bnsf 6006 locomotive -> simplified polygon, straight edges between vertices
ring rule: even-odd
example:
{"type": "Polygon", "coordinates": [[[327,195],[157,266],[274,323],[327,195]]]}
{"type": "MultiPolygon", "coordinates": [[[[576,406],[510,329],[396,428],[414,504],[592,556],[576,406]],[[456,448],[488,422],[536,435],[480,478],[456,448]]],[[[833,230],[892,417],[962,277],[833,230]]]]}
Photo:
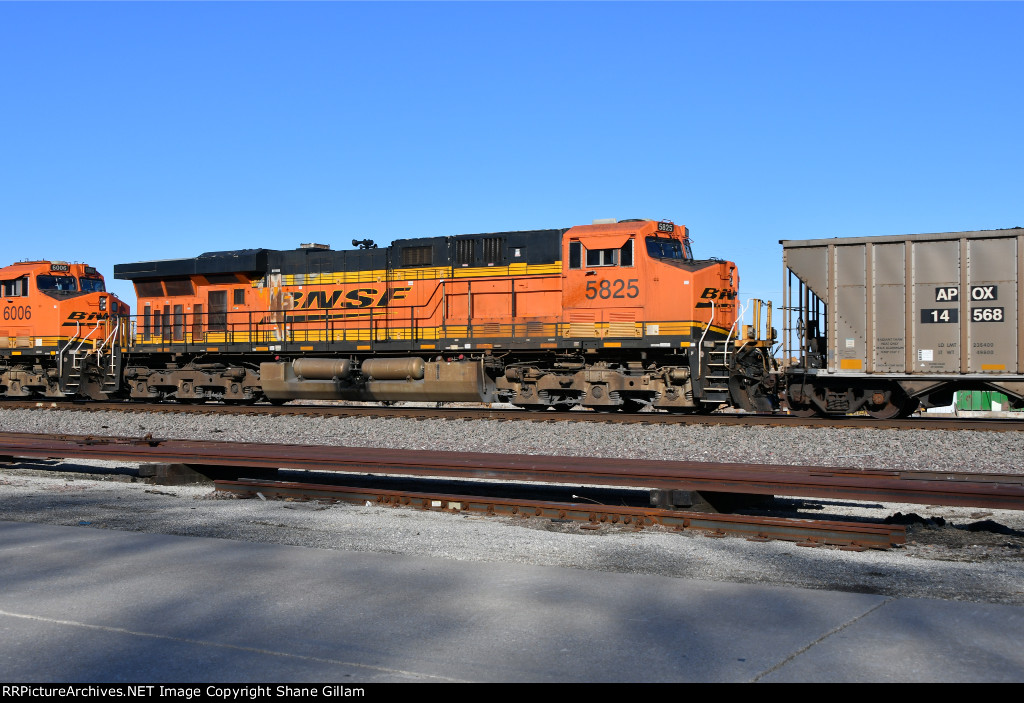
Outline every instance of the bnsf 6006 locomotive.
{"type": "Polygon", "coordinates": [[[59,398],[78,396],[100,399],[121,393],[122,362],[130,344],[129,325],[130,307],[105,290],[104,279],[94,268],[83,264],[52,261],[33,261],[0,268],[0,304],[3,308],[0,323],[0,392],[5,397],[40,397],[59,398]]]}
{"type": "Polygon", "coordinates": [[[316,244],[285,252],[265,249],[209,253],[195,258],[117,265],[115,276],[133,281],[138,297],[135,342],[124,372],[126,391],[133,398],[256,400],[337,399],[372,401],[507,401],[529,408],[580,405],[603,409],[653,407],[674,410],[711,410],[723,404],[767,408],[771,401],[758,387],[770,375],[768,341],[737,325],[739,275],[730,261],[693,259],[686,229],[664,220],[607,221],[568,229],[508,232],[397,240],[384,249],[363,240],[355,250],[335,251],[316,244]]]}

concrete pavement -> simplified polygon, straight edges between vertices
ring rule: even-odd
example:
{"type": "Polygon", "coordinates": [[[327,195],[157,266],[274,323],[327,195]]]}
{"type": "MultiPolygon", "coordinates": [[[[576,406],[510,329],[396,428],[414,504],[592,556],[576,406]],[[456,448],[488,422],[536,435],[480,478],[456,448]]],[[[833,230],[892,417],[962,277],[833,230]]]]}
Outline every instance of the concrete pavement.
{"type": "Polygon", "coordinates": [[[811,590],[502,563],[457,562],[440,559],[24,523],[0,522],[0,680],[7,682],[338,682],[342,683],[484,681],[1024,681],[1024,607],[811,590]]]}

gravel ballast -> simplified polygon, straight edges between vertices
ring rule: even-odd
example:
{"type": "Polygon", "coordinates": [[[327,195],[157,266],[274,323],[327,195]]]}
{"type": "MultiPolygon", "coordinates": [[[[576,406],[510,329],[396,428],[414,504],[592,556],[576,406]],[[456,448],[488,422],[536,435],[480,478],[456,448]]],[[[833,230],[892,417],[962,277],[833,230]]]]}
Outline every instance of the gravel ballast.
{"type": "MultiPolygon", "coordinates": [[[[0,520],[19,521],[300,545],[316,548],[424,555],[447,559],[523,563],[725,581],[1024,605],[1024,515],[1013,511],[818,500],[777,499],[780,516],[843,519],[918,514],[926,523],[911,525],[906,547],[883,552],[849,552],[828,548],[805,549],[788,542],[751,542],[737,538],[712,539],[697,532],[678,533],[657,528],[637,532],[613,526],[594,531],[551,521],[496,518],[369,506],[217,498],[209,486],[155,487],[138,480],[137,466],[75,460],[48,464],[20,461],[0,469],[0,520]]],[[[743,427],[695,425],[615,425],[583,422],[473,421],[128,413],[29,409],[0,411],[1,431],[249,442],[264,442],[455,451],[836,466],[1020,473],[1024,444],[1017,432],[999,432],[743,427]]]]}

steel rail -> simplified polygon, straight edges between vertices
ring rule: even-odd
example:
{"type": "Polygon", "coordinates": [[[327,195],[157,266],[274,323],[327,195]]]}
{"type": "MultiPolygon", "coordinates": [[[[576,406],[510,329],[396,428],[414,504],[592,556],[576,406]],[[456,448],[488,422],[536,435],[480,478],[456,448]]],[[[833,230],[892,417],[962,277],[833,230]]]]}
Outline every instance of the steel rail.
{"type": "Polygon", "coordinates": [[[555,411],[533,412],[521,409],[467,408],[436,408],[359,405],[233,405],[213,403],[184,404],[135,402],[103,402],[40,400],[0,400],[0,409],[27,409],[205,414],[312,416],[317,417],[359,417],[546,422],[594,422],[618,424],[628,424],[813,427],[876,429],[962,430],[1001,432],[1024,430],[1024,419],[1005,418],[989,419],[975,418],[919,417],[885,420],[874,419],[866,416],[802,417],[780,413],[740,413],[684,414],[661,412],[628,413],[587,411],[555,411]]]}
{"type": "Polygon", "coordinates": [[[410,492],[357,487],[268,481],[239,480],[215,482],[216,490],[249,497],[256,496],[310,500],[322,500],[460,513],[467,512],[530,519],[570,520],[595,526],[620,524],[637,530],[656,525],[681,530],[700,530],[711,536],[740,536],[754,541],[783,540],[796,542],[800,546],[837,546],[846,550],[886,549],[906,542],[906,529],[902,526],[863,522],[847,522],[679,511],[653,508],[565,503],[524,499],[410,492]]]}
{"type": "Polygon", "coordinates": [[[445,477],[583,485],[595,485],[843,499],[1024,510],[1024,475],[897,471],[873,469],[606,458],[420,451],[317,445],[262,444],[226,442],[74,436],[57,436],[17,433],[0,433],[0,456],[67,457],[206,466],[262,468],[445,477]]]}

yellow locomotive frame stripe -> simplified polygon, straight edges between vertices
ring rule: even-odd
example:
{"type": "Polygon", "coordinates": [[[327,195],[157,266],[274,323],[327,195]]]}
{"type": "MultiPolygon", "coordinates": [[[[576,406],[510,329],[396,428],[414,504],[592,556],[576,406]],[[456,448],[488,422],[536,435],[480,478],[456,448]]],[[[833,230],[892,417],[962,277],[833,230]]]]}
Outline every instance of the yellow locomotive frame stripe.
{"type": "MultiPolygon", "coordinates": [[[[562,273],[562,261],[547,264],[512,263],[505,266],[465,267],[427,267],[387,269],[300,274],[283,274],[281,278],[282,286],[329,285],[409,280],[435,280],[457,278],[478,278],[558,275],[562,273]]],[[[252,282],[253,287],[260,287],[264,281],[263,277],[252,282]]]]}

